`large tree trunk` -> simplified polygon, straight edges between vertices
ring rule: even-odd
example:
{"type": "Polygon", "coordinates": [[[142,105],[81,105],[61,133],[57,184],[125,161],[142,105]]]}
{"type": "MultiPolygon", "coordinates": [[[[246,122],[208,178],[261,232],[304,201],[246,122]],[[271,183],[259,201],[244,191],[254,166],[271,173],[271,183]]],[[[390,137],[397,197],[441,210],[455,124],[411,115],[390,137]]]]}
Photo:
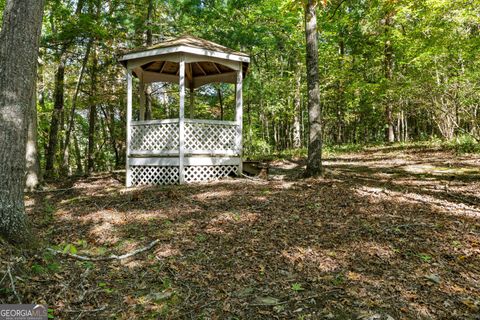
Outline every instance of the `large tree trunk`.
{"type": "Polygon", "coordinates": [[[49,134],[49,139],[48,146],[46,152],[46,158],[45,175],[50,178],[54,176],[54,168],[55,158],[58,142],[58,135],[60,128],[61,120],[64,109],[64,84],[65,68],[64,47],[60,56],[60,59],[55,76],[54,101],[54,108],[52,116],[49,134]]]}
{"type": "Polygon", "coordinates": [[[11,241],[21,241],[27,239],[27,228],[24,203],[25,171],[26,142],[27,134],[27,121],[32,105],[32,97],[35,87],[39,41],[44,4],[44,0],[30,1],[15,1],[11,0],[6,2],[3,14],[2,27],[0,33],[0,92],[0,179],[1,183],[0,192],[0,234],[11,241]]]}
{"type": "Polygon", "coordinates": [[[317,4],[317,0],[308,0],[305,9],[305,22],[306,44],[307,85],[308,91],[309,133],[308,156],[305,176],[319,176],[322,172],[322,112],[320,102],[319,80],[318,59],[318,50],[317,27],[316,10],[317,4]]]}
{"type": "Polygon", "coordinates": [[[26,152],[26,182],[25,186],[28,191],[32,191],[37,188],[40,182],[40,170],[38,154],[37,137],[37,119],[36,96],[36,87],[34,84],[34,87],[31,101],[32,105],[30,111],[28,121],[26,152]]]}

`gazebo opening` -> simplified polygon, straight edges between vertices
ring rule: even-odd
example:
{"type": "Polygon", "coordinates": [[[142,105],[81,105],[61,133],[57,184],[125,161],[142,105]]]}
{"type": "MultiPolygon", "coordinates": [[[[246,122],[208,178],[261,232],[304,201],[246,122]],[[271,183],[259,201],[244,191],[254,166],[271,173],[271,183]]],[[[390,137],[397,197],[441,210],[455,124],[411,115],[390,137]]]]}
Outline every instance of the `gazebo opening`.
{"type": "Polygon", "coordinates": [[[149,48],[132,51],[123,55],[120,60],[127,70],[127,137],[126,182],[127,187],[139,185],[169,184],[204,181],[221,178],[233,173],[238,175],[242,170],[242,85],[250,60],[248,55],[205,40],[189,36],[183,37],[160,43],[149,48]],[[227,119],[229,114],[224,107],[214,119],[205,119],[206,113],[196,107],[197,90],[218,90],[220,100],[222,92],[217,86],[223,83],[234,84],[235,104],[231,119],[227,119]],[[170,95],[170,101],[164,101],[166,108],[161,111],[147,108],[146,85],[160,95],[178,88],[178,108],[171,108],[171,100],[175,101],[175,95],[170,95]],[[202,87],[208,84],[216,84],[206,87],[202,87]],[[134,92],[139,95],[134,99],[134,92]],[[165,83],[176,84],[164,86],[165,83]]]}

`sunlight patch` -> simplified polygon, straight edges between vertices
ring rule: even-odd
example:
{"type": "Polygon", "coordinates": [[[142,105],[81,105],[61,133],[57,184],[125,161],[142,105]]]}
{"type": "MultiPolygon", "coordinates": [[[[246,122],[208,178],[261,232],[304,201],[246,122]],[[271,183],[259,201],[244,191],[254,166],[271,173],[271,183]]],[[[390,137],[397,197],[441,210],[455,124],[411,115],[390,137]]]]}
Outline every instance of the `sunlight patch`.
{"type": "Polygon", "coordinates": [[[237,224],[251,224],[258,220],[259,216],[257,213],[251,213],[229,212],[224,212],[211,220],[208,225],[206,229],[207,233],[218,234],[226,234],[225,228],[229,228],[232,229],[232,225],[237,224]]]}
{"type": "Polygon", "coordinates": [[[395,253],[393,249],[391,247],[374,242],[359,242],[354,245],[354,246],[359,252],[359,253],[368,255],[372,257],[377,257],[386,260],[391,258],[394,257],[395,253]]]}
{"type": "Polygon", "coordinates": [[[321,272],[330,272],[334,271],[340,267],[339,263],[335,260],[329,255],[316,249],[299,247],[295,247],[288,250],[283,250],[282,255],[289,263],[294,265],[297,270],[302,270],[308,268],[314,268],[321,272]]]}

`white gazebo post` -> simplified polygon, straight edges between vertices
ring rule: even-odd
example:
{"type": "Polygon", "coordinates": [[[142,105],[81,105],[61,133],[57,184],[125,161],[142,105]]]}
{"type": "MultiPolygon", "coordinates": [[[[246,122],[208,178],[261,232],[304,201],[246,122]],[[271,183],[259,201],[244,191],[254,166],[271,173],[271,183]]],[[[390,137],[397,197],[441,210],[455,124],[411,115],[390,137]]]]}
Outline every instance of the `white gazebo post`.
{"type": "Polygon", "coordinates": [[[126,147],[127,154],[126,161],[126,187],[132,187],[132,176],[130,167],[131,143],[131,133],[132,111],[132,72],[129,68],[127,71],[127,114],[126,147]]]}
{"type": "Polygon", "coordinates": [[[239,63],[239,68],[237,72],[236,89],[236,106],[235,121],[237,126],[236,145],[238,149],[239,157],[240,159],[238,169],[238,175],[241,175],[243,171],[242,151],[243,147],[242,135],[243,127],[243,75],[242,62],[239,63]]]}
{"type": "Polygon", "coordinates": [[[185,56],[182,55],[181,59],[179,63],[179,80],[180,98],[179,121],[179,183],[183,184],[185,179],[184,162],[184,155],[185,133],[185,56]]]}

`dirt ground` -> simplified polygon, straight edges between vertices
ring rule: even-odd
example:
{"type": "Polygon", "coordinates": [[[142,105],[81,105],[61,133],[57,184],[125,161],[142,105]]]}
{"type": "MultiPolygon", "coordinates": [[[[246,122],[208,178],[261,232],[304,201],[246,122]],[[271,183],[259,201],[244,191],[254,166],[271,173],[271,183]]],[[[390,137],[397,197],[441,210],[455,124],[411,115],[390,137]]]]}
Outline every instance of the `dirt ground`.
{"type": "Polygon", "coordinates": [[[0,280],[0,303],[32,302],[48,304],[55,319],[437,319],[480,319],[480,156],[459,156],[436,150],[384,147],[327,159],[325,163],[325,177],[316,179],[299,179],[304,163],[300,160],[272,161],[269,181],[242,178],[181,186],[149,187],[125,190],[121,174],[102,174],[49,186],[47,190],[30,195],[27,199],[30,220],[39,239],[37,249],[19,251],[1,243],[0,280]],[[160,242],[151,249],[127,259],[97,262],[77,260],[47,251],[48,247],[90,257],[129,253],[156,240],[160,242]],[[9,268],[14,279],[3,277],[9,268]],[[12,281],[18,294],[12,291],[12,281]]]}

